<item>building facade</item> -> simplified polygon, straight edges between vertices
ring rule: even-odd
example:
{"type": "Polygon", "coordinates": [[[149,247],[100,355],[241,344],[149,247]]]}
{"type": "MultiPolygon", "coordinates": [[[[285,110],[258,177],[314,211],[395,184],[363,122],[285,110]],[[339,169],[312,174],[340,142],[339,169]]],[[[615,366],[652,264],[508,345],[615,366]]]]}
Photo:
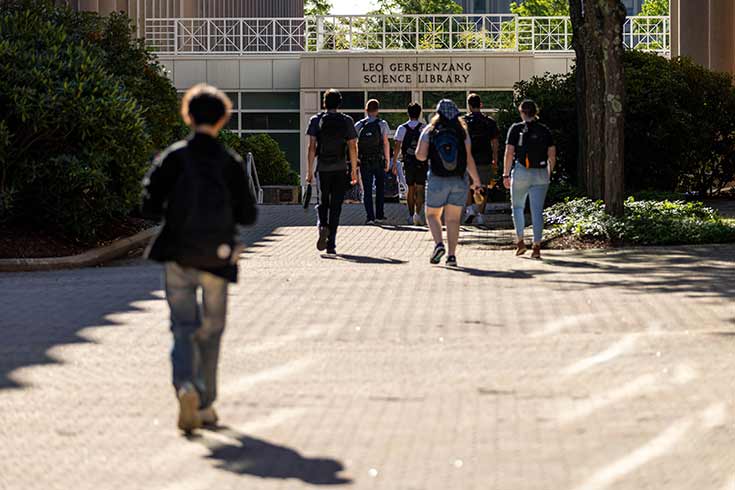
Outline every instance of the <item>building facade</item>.
{"type": "MultiPolygon", "coordinates": [[[[182,92],[198,83],[208,82],[224,90],[233,101],[233,113],[228,128],[240,135],[265,133],[277,140],[295,171],[306,174],[306,139],[304,135],[309,117],[320,110],[321,95],[327,88],[337,88],[344,94],[343,110],[357,119],[364,117],[363,107],[368,98],[380,98],[382,115],[393,129],[405,120],[405,108],[410,101],[419,101],[429,114],[440,98],[452,98],[462,107],[469,92],[480,92],[489,112],[508,105],[516,82],[547,73],[566,73],[573,67],[574,55],[571,45],[571,26],[567,18],[522,18],[505,14],[480,14],[433,16],[331,16],[303,18],[303,3],[291,0],[63,0],[75,7],[105,14],[118,9],[129,13],[148,46],[155,52],[177,89],[182,92]]],[[[671,53],[668,17],[643,20],[628,19],[624,40],[628,48],[654,50],[668,57],[671,53]]]]}

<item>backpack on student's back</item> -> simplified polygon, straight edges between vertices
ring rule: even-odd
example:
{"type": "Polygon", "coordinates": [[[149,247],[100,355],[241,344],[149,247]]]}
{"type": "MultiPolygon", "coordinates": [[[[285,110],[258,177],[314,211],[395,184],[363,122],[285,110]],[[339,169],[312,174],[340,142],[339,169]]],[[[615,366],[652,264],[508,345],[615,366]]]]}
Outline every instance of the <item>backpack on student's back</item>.
{"type": "Polygon", "coordinates": [[[404,137],[401,143],[401,149],[404,159],[415,160],[416,149],[417,149],[420,136],[424,126],[420,123],[413,128],[410,127],[408,123],[403,125],[405,129],[404,137]]]}
{"type": "Polygon", "coordinates": [[[467,160],[466,149],[464,140],[465,136],[458,123],[456,125],[450,124],[446,124],[439,122],[432,130],[430,136],[430,141],[429,156],[431,173],[438,176],[463,176],[466,171],[467,160]]]}
{"type": "Polygon", "coordinates": [[[188,148],[182,152],[183,160],[183,168],[173,192],[175,205],[181,208],[173,228],[178,251],[178,262],[186,266],[205,269],[222,267],[231,264],[236,227],[230,191],[224,174],[225,170],[222,164],[215,159],[200,160],[193,158],[188,148]]]}
{"type": "Polygon", "coordinates": [[[369,160],[379,158],[382,154],[382,147],[383,141],[381,129],[381,120],[377,119],[370,122],[365,122],[359,132],[358,137],[358,148],[360,160],[369,160]]]}
{"type": "Polygon", "coordinates": [[[320,167],[336,165],[346,161],[346,123],[345,118],[342,114],[335,112],[324,112],[319,119],[319,130],[317,136],[317,149],[318,163],[320,167]]]}
{"type": "Polygon", "coordinates": [[[471,112],[463,117],[467,125],[472,147],[472,153],[475,160],[478,165],[489,165],[492,160],[492,149],[491,140],[495,135],[495,126],[490,118],[479,112],[471,112]]]}

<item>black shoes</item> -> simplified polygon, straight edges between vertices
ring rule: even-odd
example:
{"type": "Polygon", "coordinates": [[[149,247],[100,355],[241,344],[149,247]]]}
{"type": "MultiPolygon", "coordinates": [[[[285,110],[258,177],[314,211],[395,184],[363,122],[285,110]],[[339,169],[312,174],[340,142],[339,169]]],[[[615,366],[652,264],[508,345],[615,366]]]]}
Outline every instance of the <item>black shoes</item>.
{"type": "Polygon", "coordinates": [[[442,243],[438,243],[435,247],[433,252],[430,258],[430,264],[440,264],[441,258],[445,255],[446,251],[445,247],[442,243]]]}
{"type": "Polygon", "coordinates": [[[456,257],[457,256],[451,255],[447,257],[446,261],[446,265],[449,267],[457,267],[457,261],[456,257]]]}
{"type": "Polygon", "coordinates": [[[319,236],[316,247],[318,251],[322,251],[327,248],[327,244],[329,237],[329,228],[325,226],[319,226],[319,236]]]}

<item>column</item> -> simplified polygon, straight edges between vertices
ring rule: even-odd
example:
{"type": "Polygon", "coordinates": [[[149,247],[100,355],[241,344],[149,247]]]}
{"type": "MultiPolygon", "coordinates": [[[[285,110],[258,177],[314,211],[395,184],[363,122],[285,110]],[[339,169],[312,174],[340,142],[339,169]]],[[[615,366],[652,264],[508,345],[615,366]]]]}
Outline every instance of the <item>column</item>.
{"type": "Polygon", "coordinates": [[[735,74],[735,6],[731,0],[672,0],[671,12],[672,34],[672,55],[688,56],[698,63],[713,70],[727,72],[735,74]]]}

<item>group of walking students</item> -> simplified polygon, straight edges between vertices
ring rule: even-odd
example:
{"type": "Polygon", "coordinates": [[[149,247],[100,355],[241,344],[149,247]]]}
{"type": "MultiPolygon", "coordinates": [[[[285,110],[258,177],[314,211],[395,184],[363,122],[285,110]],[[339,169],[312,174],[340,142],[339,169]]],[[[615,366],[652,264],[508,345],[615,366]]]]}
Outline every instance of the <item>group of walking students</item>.
{"type": "MultiPolygon", "coordinates": [[[[492,118],[483,114],[481,97],[473,93],[467,97],[468,114],[462,115],[453,100],[441,99],[428,125],[421,122],[422,107],[415,101],[407,106],[408,121],[397,128],[391,162],[388,123],[379,117],[379,100],[368,100],[365,109],[367,117],[355,123],[350,116],[339,112],[342,99],[340,92],[330,88],[323,96],[323,111],[310,119],[307,131],[309,138],[306,181],[310,186],[317,175],[319,192],[317,250],[336,255],[336,237],[346,191],[361,179],[368,225],[385,222],[384,197],[385,173],[405,174],[409,224],[423,225],[423,212],[435,243],[429,262],[437,265],[445,254],[447,266],[457,266],[456,252],[463,209],[467,209],[465,222],[482,224],[488,191],[498,174],[498,126],[492,118]],[[442,217],[447,231],[447,246],[443,242],[442,217]],[[376,195],[374,207],[372,192],[374,184],[376,195]]],[[[543,224],[543,206],[551,175],[556,162],[556,150],[550,129],[538,121],[536,103],[525,99],[518,108],[522,121],[513,125],[508,132],[502,178],[504,186],[511,191],[512,213],[517,237],[515,254],[522,255],[527,251],[523,236],[525,225],[524,210],[529,199],[533,228],[532,258],[540,259],[543,224]]]]}
{"type": "MultiPolygon", "coordinates": [[[[237,226],[255,223],[257,212],[254,186],[241,156],[226,147],[216,138],[229,119],[232,103],[224,93],[211,85],[199,84],[183,95],[181,115],[192,130],[190,136],[159,153],[144,180],[142,210],[145,216],[163,219],[163,225],[146,252],[147,258],[163,263],[166,298],[170,309],[173,344],[171,352],[173,384],[179,404],[178,428],[188,433],[203,426],[216,426],[219,418],[213,406],[216,396],[219,351],[226,320],[228,285],[237,281],[237,261],[244,247],[237,239],[237,226]]],[[[323,94],[323,111],[311,117],[307,131],[309,138],[307,184],[318,178],[318,250],[336,255],[336,239],[345,192],[361,179],[368,225],[385,221],[383,194],[386,172],[403,173],[407,187],[407,205],[411,224],[422,225],[424,214],[435,245],[428,260],[437,265],[445,254],[447,266],[457,266],[456,252],[463,209],[467,208],[465,221],[482,221],[487,187],[498,171],[498,127],[494,120],[482,113],[482,102],[476,93],[467,98],[468,113],[462,116],[456,104],[447,98],[440,101],[428,124],[421,122],[422,107],[414,101],[407,108],[408,121],[397,128],[392,163],[388,124],[379,117],[379,102],[373,98],[366,103],[367,117],[355,123],[350,116],[339,112],[342,100],[340,92],[331,88],[323,94]],[[447,231],[447,246],[443,241],[442,217],[447,231]],[[373,185],[376,191],[375,207],[372,195],[373,185]]],[[[533,231],[532,258],[539,258],[543,226],[543,204],[557,155],[550,130],[536,119],[538,110],[534,101],[524,100],[518,108],[522,120],[508,130],[502,177],[503,185],[511,191],[512,214],[516,233],[516,256],[526,253],[524,212],[527,198],[530,202],[533,231]]]]}

